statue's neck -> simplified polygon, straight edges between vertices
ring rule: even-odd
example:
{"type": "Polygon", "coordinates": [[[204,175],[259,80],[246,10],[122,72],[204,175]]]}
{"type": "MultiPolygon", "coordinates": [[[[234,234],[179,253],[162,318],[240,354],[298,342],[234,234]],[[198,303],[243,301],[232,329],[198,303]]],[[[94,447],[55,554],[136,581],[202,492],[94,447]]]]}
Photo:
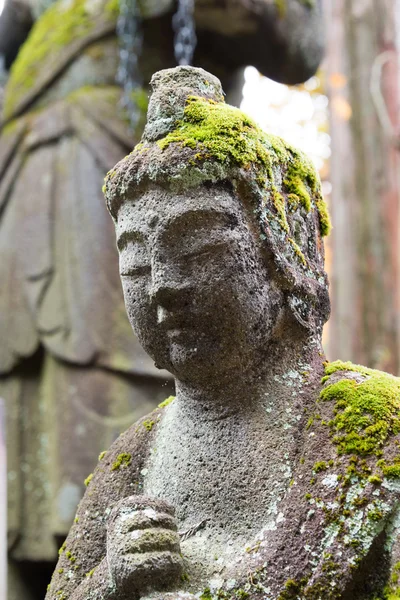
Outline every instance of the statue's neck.
{"type": "MultiPolygon", "coordinates": [[[[273,517],[277,506],[286,493],[303,452],[304,432],[309,415],[304,411],[315,403],[324,369],[319,346],[308,346],[293,352],[286,349],[280,361],[265,360],[266,369],[261,369],[248,378],[244,372],[240,377],[225,378],[222,385],[210,383],[199,386],[177,381],[177,398],[166,410],[154,441],[154,450],[146,467],[144,491],[147,495],[165,499],[175,506],[180,529],[184,531],[206,518],[207,524],[203,532],[185,542],[184,551],[189,560],[194,556],[194,563],[203,565],[207,573],[212,574],[215,568],[213,557],[216,553],[229,563],[231,551],[240,552],[273,517]]],[[[194,571],[189,574],[194,582],[204,576],[194,571]]]]}
{"type": "Polygon", "coordinates": [[[323,362],[325,358],[319,340],[312,339],[298,344],[294,343],[290,346],[275,348],[275,351],[259,362],[253,369],[242,372],[235,371],[225,374],[219,378],[211,378],[207,381],[192,383],[176,380],[177,399],[184,416],[195,419],[218,420],[237,414],[253,413],[265,409],[267,397],[273,399],[275,406],[288,401],[288,396],[295,398],[302,403],[307,404],[310,394],[304,393],[304,388],[311,388],[317,387],[323,372],[323,362]]]}

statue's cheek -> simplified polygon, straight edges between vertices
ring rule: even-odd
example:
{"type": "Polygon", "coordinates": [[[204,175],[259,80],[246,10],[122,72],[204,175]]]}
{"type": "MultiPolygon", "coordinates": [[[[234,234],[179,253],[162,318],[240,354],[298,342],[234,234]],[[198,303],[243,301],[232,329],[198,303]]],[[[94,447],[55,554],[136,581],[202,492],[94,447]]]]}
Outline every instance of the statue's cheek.
{"type": "Polygon", "coordinates": [[[147,277],[139,277],[121,276],[125,304],[128,316],[132,326],[135,330],[140,329],[142,325],[156,318],[155,310],[151,306],[148,291],[148,282],[146,281],[147,277]]]}

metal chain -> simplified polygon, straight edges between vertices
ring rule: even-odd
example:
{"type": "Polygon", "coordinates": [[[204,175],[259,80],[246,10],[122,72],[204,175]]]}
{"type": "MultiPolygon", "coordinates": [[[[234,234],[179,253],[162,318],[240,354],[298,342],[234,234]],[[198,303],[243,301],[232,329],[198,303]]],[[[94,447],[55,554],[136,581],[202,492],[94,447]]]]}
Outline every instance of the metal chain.
{"type": "Polygon", "coordinates": [[[173,28],[175,33],[174,42],[174,48],[176,61],[180,65],[190,65],[192,62],[197,40],[195,29],[194,12],[194,0],[179,0],[177,12],[173,17],[173,28]]]}

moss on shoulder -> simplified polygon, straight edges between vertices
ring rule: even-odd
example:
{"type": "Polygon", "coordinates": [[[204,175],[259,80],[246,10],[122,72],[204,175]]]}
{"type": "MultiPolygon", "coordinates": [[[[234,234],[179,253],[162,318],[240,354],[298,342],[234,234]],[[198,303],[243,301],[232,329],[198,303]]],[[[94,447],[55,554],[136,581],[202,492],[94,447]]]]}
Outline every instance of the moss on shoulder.
{"type": "Polygon", "coordinates": [[[163,408],[167,406],[172,403],[175,399],[175,398],[176,397],[171,395],[158,405],[159,408],[163,408]]]}
{"type": "MultiPolygon", "coordinates": [[[[337,448],[339,455],[347,454],[362,457],[374,455],[380,459],[376,463],[383,477],[392,478],[400,478],[400,453],[389,463],[383,458],[385,446],[390,438],[400,433],[400,379],[386,373],[347,362],[336,361],[326,364],[323,383],[329,383],[322,391],[320,395],[320,401],[334,401],[334,415],[329,423],[332,439],[337,448]],[[338,372],[343,372],[343,378],[329,384],[330,376],[338,372]],[[361,381],[350,377],[346,377],[346,373],[359,373],[362,377],[361,381]]],[[[380,476],[376,473],[373,477],[377,484],[380,476]]]]}
{"type": "Polygon", "coordinates": [[[335,414],[329,425],[334,436],[333,440],[337,447],[340,454],[355,454],[362,456],[373,454],[380,456],[385,443],[390,436],[400,434],[400,379],[389,374],[346,362],[337,361],[326,365],[325,370],[327,378],[338,371],[359,373],[365,378],[360,382],[346,377],[330,384],[323,389],[320,396],[322,401],[335,400],[335,414]]]}
{"type": "Polygon", "coordinates": [[[114,462],[111,468],[112,471],[119,470],[120,468],[124,468],[128,467],[131,463],[132,459],[132,457],[130,453],[121,453],[114,462]]]}

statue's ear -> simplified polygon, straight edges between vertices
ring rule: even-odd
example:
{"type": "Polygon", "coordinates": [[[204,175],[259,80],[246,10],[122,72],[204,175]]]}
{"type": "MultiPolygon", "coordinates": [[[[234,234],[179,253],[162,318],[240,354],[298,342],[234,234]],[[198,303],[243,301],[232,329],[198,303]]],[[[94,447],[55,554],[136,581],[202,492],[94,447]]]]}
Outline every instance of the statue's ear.
{"type": "Polygon", "coordinates": [[[330,301],[327,285],[318,285],[312,289],[301,286],[287,294],[286,298],[289,315],[300,325],[309,332],[322,331],[323,326],[329,318],[330,312],[330,301]]]}

